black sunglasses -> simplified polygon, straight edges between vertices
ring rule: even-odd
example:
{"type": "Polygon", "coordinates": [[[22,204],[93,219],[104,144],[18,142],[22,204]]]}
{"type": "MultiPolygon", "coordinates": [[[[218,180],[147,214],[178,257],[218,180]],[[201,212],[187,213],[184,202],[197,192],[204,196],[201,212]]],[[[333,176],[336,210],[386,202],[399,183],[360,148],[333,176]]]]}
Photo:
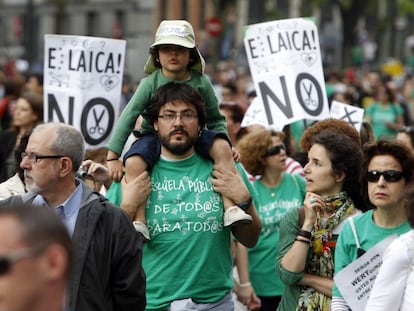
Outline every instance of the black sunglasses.
{"type": "Polygon", "coordinates": [[[263,156],[263,157],[267,157],[279,154],[282,149],[285,150],[286,150],[286,148],[284,144],[280,144],[272,147],[266,151],[266,152],[263,156]]]}
{"type": "Polygon", "coordinates": [[[398,171],[394,170],[388,170],[380,172],[381,171],[374,170],[372,171],[368,171],[367,174],[367,178],[368,182],[376,182],[379,180],[380,176],[383,176],[386,181],[389,182],[398,182],[404,177],[403,172],[398,171]]]}
{"type": "Polygon", "coordinates": [[[37,247],[18,250],[17,251],[0,256],[0,276],[3,275],[7,274],[10,270],[13,264],[18,261],[27,258],[31,258],[35,257],[39,255],[44,251],[46,247],[44,246],[41,246],[37,247]]]}

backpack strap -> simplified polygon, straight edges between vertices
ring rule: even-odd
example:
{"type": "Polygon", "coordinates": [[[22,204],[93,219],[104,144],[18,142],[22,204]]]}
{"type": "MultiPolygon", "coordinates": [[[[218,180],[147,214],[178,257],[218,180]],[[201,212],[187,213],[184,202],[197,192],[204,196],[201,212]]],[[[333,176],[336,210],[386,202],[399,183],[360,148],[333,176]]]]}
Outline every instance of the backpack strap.
{"type": "Polygon", "coordinates": [[[349,216],[349,221],[354,237],[355,243],[356,241],[357,251],[357,258],[361,257],[365,252],[361,247],[358,236],[354,222],[353,216],[351,216],[350,218],[349,216]]]}
{"type": "Polygon", "coordinates": [[[349,220],[350,225],[353,233],[357,248],[359,249],[361,248],[360,245],[358,236],[356,230],[354,222],[353,217],[350,217],[349,220]]]}

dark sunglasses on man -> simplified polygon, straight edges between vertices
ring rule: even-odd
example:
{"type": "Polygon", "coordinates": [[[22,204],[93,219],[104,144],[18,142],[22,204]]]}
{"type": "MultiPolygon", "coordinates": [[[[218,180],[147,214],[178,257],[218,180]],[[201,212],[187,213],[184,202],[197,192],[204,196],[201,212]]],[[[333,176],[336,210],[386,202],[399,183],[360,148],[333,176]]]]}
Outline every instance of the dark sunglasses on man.
{"type": "Polygon", "coordinates": [[[47,248],[44,246],[37,246],[39,247],[27,248],[18,250],[2,255],[0,255],[0,276],[8,273],[14,263],[20,260],[28,258],[33,258],[38,256],[47,248]]]}

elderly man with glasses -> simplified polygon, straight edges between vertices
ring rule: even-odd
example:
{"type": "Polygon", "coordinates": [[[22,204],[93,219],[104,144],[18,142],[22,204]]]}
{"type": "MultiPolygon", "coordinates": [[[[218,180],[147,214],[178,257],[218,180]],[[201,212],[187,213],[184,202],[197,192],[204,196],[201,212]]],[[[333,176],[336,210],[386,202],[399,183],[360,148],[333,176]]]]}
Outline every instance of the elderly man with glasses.
{"type": "Polygon", "coordinates": [[[22,154],[22,161],[20,166],[24,171],[25,184],[30,193],[19,196],[15,196],[0,202],[0,206],[12,203],[30,202],[37,206],[55,210],[66,226],[73,240],[75,249],[75,257],[73,270],[70,277],[68,302],[71,311],[96,310],[108,311],[115,310],[145,310],[145,276],[141,265],[142,255],[142,236],[136,232],[128,217],[122,210],[108,202],[105,198],[94,192],[84,183],[75,176],[82,163],[84,155],[84,140],[82,134],[72,126],[61,123],[45,123],[36,127],[30,137],[26,149],[22,154]]]}

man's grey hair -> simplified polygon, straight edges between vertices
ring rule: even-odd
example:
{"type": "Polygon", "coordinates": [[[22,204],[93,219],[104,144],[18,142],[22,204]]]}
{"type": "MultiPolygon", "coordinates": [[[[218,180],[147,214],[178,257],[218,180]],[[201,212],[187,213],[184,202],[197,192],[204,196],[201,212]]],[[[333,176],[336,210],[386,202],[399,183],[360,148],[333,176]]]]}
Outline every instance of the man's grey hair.
{"type": "Polygon", "coordinates": [[[76,129],[72,126],[64,123],[56,123],[52,122],[50,123],[44,123],[39,125],[34,128],[33,132],[40,130],[51,128],[56,128],[56,134],[53,140],[49,143],[49,147],[52,152],[56,154],[63,155],[70,158],[73,164],[73,171],[77,173],[77,171],[81,165],[84,158],[85,150],[84,138],[80,131],[76,129]]]}

